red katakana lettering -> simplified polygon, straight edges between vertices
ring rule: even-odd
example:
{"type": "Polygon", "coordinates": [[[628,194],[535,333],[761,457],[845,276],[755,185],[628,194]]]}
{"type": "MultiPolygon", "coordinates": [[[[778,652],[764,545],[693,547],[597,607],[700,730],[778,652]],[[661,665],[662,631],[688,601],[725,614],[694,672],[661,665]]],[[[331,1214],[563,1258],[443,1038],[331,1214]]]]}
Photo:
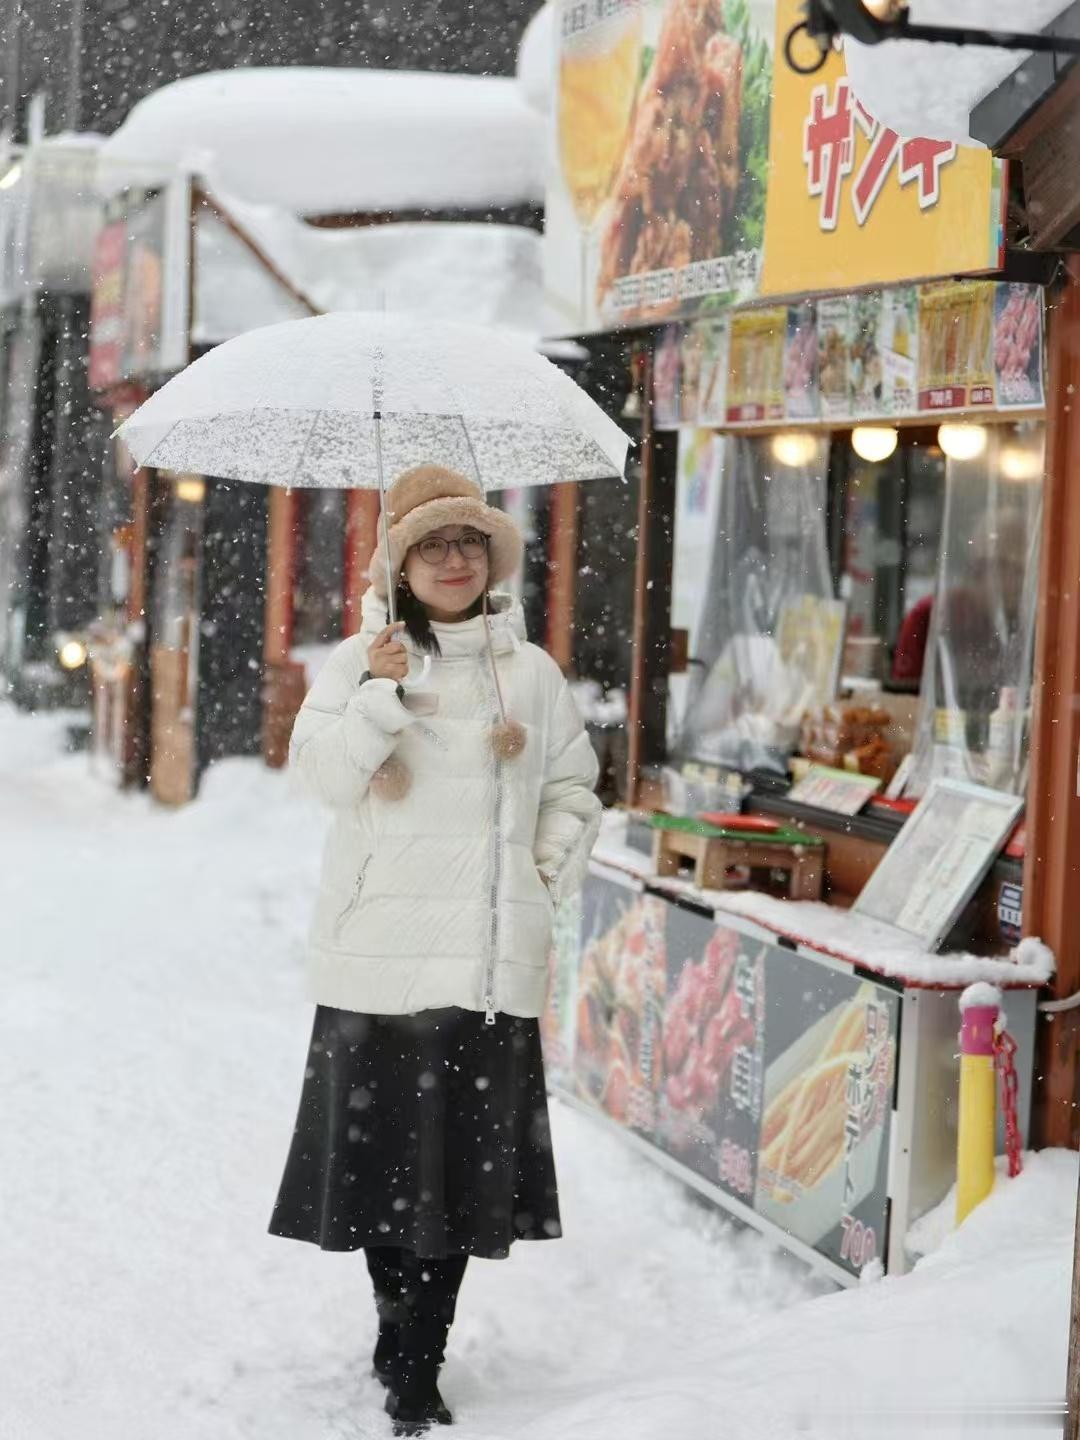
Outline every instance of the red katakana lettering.
{"type": "Polygon", "coordinates": [[[869,149],[859,168],[854,185],[852,199],[856,219],[860,226],[865,223],[879,195],[900,148],[901,140],[897,132],[878,123],[859,102],[855,107],[854,119],[870,142],[869,149]]]}
{"type": "Polygon", "coordinates": [[[836,86],[834,107],[829,110],[827,86],[817,86],[812,93],[810,115],[803,126],[803,157],[809,172],[809,195],[820,196],[820,227],[827,231],[835,230],[838,221],[842,178],[852,170],[854,145],[852,130],[852,107],[848,80],[839,80],[836,86]]]}
{"type": "Polygon", "coordinates": [[[920,209],[926,209],[937,203],[940,196],[940,176],[942,168],[957,156],[957,147],[954,143],[923,138],[905,140],[902,147],[899,174],[900,184],[905,185],[914,180],[918,180],[918,200],[920,209]]]}

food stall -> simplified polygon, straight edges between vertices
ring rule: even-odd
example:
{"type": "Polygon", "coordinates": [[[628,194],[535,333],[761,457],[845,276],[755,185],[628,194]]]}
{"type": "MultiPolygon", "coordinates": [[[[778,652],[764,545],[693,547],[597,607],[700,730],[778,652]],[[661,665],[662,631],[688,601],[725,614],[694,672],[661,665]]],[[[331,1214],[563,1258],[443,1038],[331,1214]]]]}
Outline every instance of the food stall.
{"type": "MultiPolygon", "coordinates": [[[[634,578],[625,805],[609,812],[579,910],[560,916],[555,982],[545,1024],[555,1086],[714,1199],[848,1283],[872,1260],[902,1271],[912,1222],[944,1197],[955,1177],[958,993],[976,979],[1004,986],[1018,1088],[1014,1125],[1026,1137],[1031,1101],[1037,991],[1054,970],[1046,947],[1021,939],[1023,833],[1044,438],[1044,295],[1007,269],[1005,171],[987,154],[889,132],[853,101],[839,53],[812,79],[791,72],[780,57],[798,5],[647,0],[634,6],[563,5],[556,105],[560,165],[548,195],[546,280],[554,330],[589,347],[619,337],[636,351],[641,437],[634,578]]],[[[597,569],[588,531],[578,528],[577,567],[597,569]]]]}

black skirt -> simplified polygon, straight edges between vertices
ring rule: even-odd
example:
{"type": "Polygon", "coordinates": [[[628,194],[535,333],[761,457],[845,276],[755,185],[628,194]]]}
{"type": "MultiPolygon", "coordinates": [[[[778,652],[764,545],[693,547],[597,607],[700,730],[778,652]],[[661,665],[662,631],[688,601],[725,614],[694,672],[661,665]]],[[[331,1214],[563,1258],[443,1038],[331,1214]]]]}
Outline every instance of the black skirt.
{"type": "Polygon", "coordinates": [[[430,1259],[458,1253],[491,1258],[505,1258],[514,1239],[553,1239],[561,1233],[538,1022],[499,1014],[490,1026],[480,1013],[455,1008],[432,1010],[411,1016],[369,1015],[319,1006],[316,1014],[295,1130],[269,1232],[339,1252],[380,1245],[402,1246],[430,1259]]]}

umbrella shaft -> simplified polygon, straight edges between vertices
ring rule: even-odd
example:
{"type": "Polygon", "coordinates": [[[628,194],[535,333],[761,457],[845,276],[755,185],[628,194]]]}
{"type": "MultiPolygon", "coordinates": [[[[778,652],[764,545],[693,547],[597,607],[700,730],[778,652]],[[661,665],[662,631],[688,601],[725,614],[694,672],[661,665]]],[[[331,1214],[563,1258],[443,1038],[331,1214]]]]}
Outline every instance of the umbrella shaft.
{"type": "Polygon", "coordinates": [[[396,604],[396,578],[392,572],[391,555],[382,448],[381,423],[381,412],[375,409],[374,419],[375,456],[380,500],[380,516],[387,582],[387,596],[389,617],[391,624],[397,621],[396,604]]]}

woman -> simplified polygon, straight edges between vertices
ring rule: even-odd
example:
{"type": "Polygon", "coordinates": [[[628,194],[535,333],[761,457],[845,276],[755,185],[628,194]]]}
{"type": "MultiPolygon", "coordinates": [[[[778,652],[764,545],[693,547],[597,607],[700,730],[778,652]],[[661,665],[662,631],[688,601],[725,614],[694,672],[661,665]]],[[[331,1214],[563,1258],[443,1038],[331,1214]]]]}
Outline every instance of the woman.
{"type": "Polygon", "coordinates": [[[476,484],[439,466],[421,466],[401,476],[388,492],[390,561],[401,623],[387,625],[387,575],[380,547],[363,604],[363,632],[339,645],[304,701],[292,737],[291,761],[336,814],[327,843],[309,953],[310,991],[317,1009],[296,1128],[270,1229],[330,1250],[365,1249],[380,1322],[373,1367],[386,1386],[396,1434],[414,1434],[451,1419],[436,1385],[467,1257],[505,1258],[514,1239],[549,1239],[561,1234],[537,1019],[544,1007],[554,905],[581,883],[598,826],[597,761],[556,663],[525,640],[520,607],[488,591],[520,565],[523,540],[509,516],[488,506],[476,484]]]}

